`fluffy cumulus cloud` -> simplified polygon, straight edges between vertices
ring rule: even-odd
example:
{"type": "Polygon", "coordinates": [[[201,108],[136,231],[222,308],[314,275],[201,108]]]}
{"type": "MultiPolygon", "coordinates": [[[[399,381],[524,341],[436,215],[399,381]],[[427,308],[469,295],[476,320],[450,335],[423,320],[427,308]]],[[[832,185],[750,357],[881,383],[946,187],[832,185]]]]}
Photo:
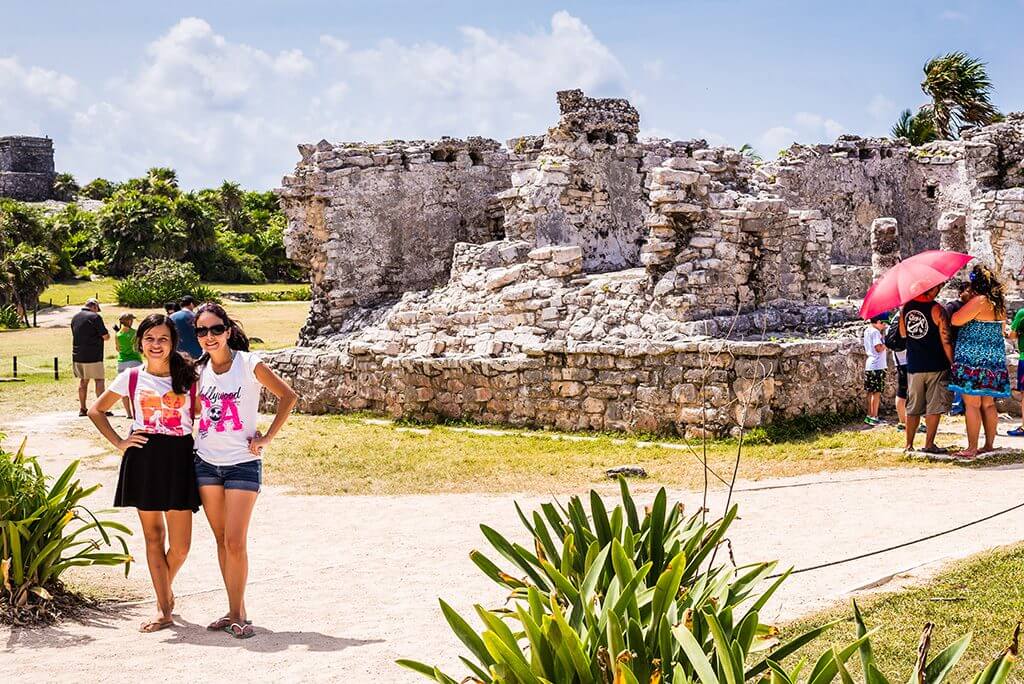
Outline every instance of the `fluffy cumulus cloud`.
{"type": "Polygon", "coordinates": [[[515,134],[543,132],[557,114],[553,91],[576,86],[598,96],[627,93],[625,70],[615,56],[579,18],[559,11],[545,28],[529,34],[497,35],[475,27],[461,27],[452,45],[387,41],[355,49],[344,36],[325,35],[307,45],[273,52],[232,40],[201,18],[184,18],[148,45],[137,66],[105,80],[91,91],[81,87],[72,76],[24,65],[14,58],[0,59],[0,130],[50,134],[57,141],[58,165],[86,181],[98,175],[116,179],[140,174],[151,165],[174,166],[187,186],[205,186],[230,177],[252,186],[273,187],[297,160],[296,143],[336,140],[485,135],[502,139],[515,134]]]}
{"type": "Polygon", "coordinates": [[[80,88],[76,80],[67,75],[35,66],[24,65],[15,57],[0,57],[0,131],[18,131],[25,134],[41,135],[46,134],[53,136],[63,134],[67,128],[68,116],[80,93],[80,88]]]}
{"type": "Polygon", "coordinates": [[[840,135],[848,131],[842,123],[823,115],[809,112],[797,112],[793,116],[791,121],[781,125],[774,126],[764,131],[759,137],[757,143],[757,149],[761,154],[769,157],[788,147],[794,142],[811,143],[832,142],[840,135]]]}

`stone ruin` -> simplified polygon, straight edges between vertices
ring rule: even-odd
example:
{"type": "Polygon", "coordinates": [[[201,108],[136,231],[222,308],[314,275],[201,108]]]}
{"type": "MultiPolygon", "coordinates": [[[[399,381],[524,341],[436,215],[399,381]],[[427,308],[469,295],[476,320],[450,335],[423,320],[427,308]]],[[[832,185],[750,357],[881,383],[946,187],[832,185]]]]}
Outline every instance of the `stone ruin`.
{"type": "Polygon", "coordinates": [[[639,114],[625,99],[590,99],[577,90],[557,93],[561,119],[544,135],[511,139],[506,146],[484,139],[300,145],[301,160],[278,193],[288,219],[287,252],[311,271],[313,302],[297,347],[270,354],[267,361],[294,384],[305,412],[368,410],[429,420],[461,418],[512,425],[682,433],[723,432],[806,414],[855,410],[861,405],[863,356],[854,310],[828,298],[863,293],[871,276],[873,223],[878,266],[901,246],[906,253],[933,247],[966,246],[1018,285],[1024,230],[1024,118],[1012,114],[1004,123],[965,133],[962,140],[912,148],[904,142],[843,136],[833,145],[795,146],[767,164],[727,147],[710,147],[705,141],[638,140],[639,114]]]}
{"type": "Polygon", "coordinates": [[[0,137],[0,197],[30,202],[47,200],[52,197],[55,174],[53,145],[50,138],[19,136],[0,137]]]}

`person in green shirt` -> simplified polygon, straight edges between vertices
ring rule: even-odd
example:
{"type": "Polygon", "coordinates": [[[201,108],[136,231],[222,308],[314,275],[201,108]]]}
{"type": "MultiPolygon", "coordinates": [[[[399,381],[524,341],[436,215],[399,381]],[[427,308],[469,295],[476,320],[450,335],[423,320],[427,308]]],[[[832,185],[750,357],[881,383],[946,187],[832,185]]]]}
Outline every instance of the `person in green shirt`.
{"type": "MultiPolygon", "coordinates": [[[[118,325],[114,327],[116,334],[116,346],[118,351],[117,370],[119,374],[133,367],[142,366],[142,358],[136,347],[136,331],[133,326],[135,316],[129,312],[120,316],[118,325]]],[[[132,408],[130,398],[126,396],[123,399],[127,417],[132,418],[132,408]]]]}
{"type": "Polygon", "coordinates": [[[1022,425],[1006,433],[1010,436],[1019,437],[1024,436],[1024,307],[1016,312],[1010,326],[1009,338],[1017,341],[1018,356],[1017,377],[1016,390],[1021,393],[1022,415],[1022,425]]]}

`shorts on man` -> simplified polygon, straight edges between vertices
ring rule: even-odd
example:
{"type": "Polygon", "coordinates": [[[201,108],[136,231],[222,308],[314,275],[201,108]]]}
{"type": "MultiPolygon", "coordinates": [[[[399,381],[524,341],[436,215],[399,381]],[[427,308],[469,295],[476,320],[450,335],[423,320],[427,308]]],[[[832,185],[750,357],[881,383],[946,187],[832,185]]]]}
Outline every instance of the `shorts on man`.
{"type": "Polygon", "coordinates": [[[73,362],[73,373],[75,378],[89,380],[105,380],[105,374],[104,363],[102,361],[86,363],[73,362]]]}
{"type": "Polygon", "coordinates": [[[948,389],[949,371],[926,372],[912,373],[908,375],[908,399],[905,412],[910,416],[935,415],[945,414],[950,410],[952,402],[952,392],[948,389]]]}

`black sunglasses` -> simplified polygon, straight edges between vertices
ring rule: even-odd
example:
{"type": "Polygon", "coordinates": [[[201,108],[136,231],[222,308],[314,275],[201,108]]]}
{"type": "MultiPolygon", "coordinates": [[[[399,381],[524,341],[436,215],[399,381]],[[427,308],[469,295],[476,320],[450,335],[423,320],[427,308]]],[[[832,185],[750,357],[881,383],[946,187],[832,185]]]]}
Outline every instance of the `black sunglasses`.
{"type": "Polygon", "coordinates": [[[209,327],[201,326],[197,326],[195,329],[197,337],[204,337],[210,334],[217,336],[224,334],[227,330],[227,326],[223,324],[217,324],[209,327]]]}

